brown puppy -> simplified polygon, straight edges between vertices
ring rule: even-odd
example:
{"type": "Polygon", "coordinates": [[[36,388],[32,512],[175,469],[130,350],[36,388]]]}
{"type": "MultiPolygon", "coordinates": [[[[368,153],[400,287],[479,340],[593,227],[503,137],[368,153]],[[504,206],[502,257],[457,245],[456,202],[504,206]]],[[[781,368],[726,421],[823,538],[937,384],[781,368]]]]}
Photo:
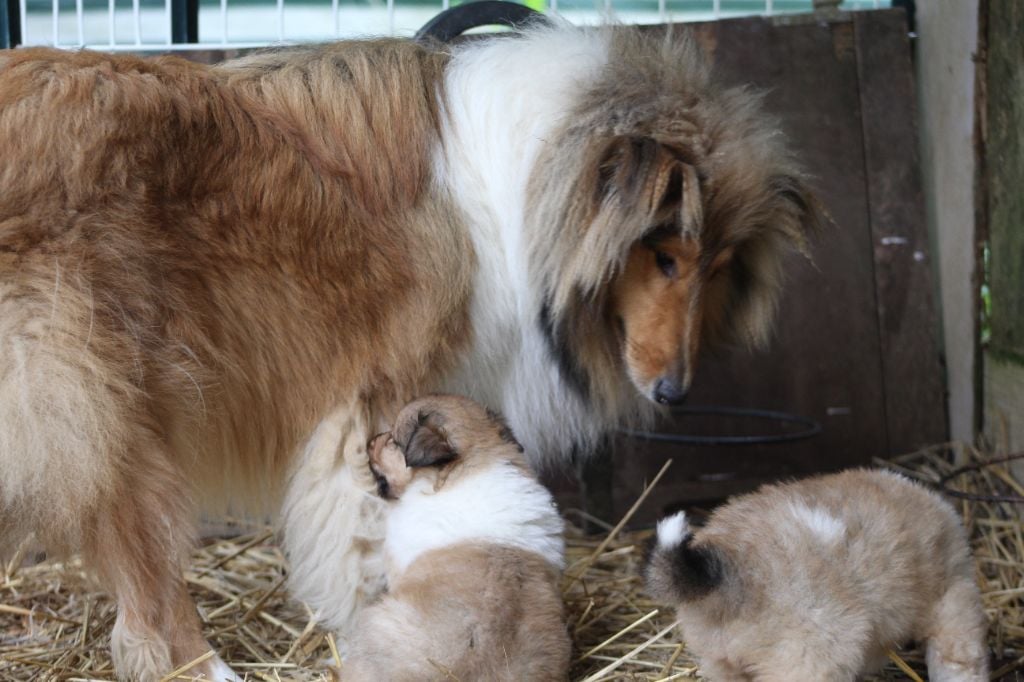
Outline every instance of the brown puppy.
{"type": "Polygon", "coordinates": [[[702,675],[715,682],[852,681],[885,662],[886,651],[912,640],[926,642],[929,678],[934,682],[987,682],[986,619],[982,610],[966,535],[953,508],[936,494],[896,474],[882,471],[855,470],[783,485],[769,486],[733,501],[716,511],[705,527],[692,534],[681,512],[658,523],[657,542],[645,570],[649,591],[658,598],[676,605],[682,633],[688,646],[700,657],[702,675]]]}
{"type": "Polygon", "coordinates": [[[370,463],[382,496],[390,501],[385,542],[389,581],[388,594],[357,616],[350,651],[342,668],[344,681],[426,681],[430,680],[559,681],[567,678],[570,647],[557,580],[563,560],[562,522],[551,497],[530,472],[518,443],[501,419],[468,399],[451,396],[432,396],[412,402],[401,413],[391,434],[379,435],[371,445],[370,463]]]}
{"type": "MultiPolygon", "coordinates": [[[[512,39],[470,41],[439,51],[403,40],[360,41],[272,50],[210,68],[181,60],[25,48],[0,55],[0,553],[34,532],[50,551],[78,551],[119,603],[112,644],[118,675],[152,680],[209,651],[182,577],[200,508],[281,515],[291,590],[337,630],[381,582],[359,550],[373,550],[380,531],[364,447],[410,397],[442,389],[471,396],[505,415],[535,460],[557,462],[591,447],[606,431],[686,395],[699,347],[722,335],[753,343],[765,338],[774,314],[783,256],[819,218],[776,125],[750,90],[717,86],[685,35],[669,40],[631,28],[537,28],[512,39]]],[[[215,658],[189,672],[228,675],[215,658]]]]}

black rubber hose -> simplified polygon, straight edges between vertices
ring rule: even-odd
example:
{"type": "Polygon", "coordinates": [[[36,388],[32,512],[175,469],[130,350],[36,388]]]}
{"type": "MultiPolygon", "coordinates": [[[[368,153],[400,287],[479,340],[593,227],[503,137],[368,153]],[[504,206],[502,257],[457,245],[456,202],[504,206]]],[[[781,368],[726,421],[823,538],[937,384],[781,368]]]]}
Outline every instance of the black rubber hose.
{"type": "Polygon", "coordinates": [[[500,25],[514,28],[538,21],[548,21],[543,14],[521,4],[499,0],[478,0],[444,10],[425,24],[415,35],[416,40],[433,40],[443,42],[448,42],[470,29],[485,26],[500,25]]]}

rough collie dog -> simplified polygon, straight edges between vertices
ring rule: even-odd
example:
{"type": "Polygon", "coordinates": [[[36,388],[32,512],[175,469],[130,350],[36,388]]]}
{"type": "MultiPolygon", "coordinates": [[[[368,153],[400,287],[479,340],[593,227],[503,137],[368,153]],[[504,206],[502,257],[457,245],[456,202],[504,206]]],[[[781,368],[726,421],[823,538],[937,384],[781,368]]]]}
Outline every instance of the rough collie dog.
{"type": "Polygon", "coordinates": [[[988,680],[986,626],[966,535],[955,510],[939,496],[893,472],[856,470],[784,485],[771,486],[739,498],[714,513],[705,527],[692,534],[682,512],[658,523],[656,546],[644,571],[651,594],[676,606],[685,643],[700,657],[702,675],[716,682],[814,680],[853,681],[883,665],[887,650],[912,641],[926,642],[929,679],[938,682],[982,682],[988,680]]]}
{"type": "Polygon", "coordinates": [[[388,566],[388,593],[356,616],[349,652],[342,668],[342,679],[353,682],[451,680],[562,681],[567,678],[571,649],[557,580],[564,561],[563,523],[549,492],[537,481],[512,433],[498,417],[468,399],[452,396],[433,396],[415,401],[402,410],[391,433],[378,436],[371,444],[370,464],[381,496],[390,501],[386,524],[385,555],[388,566]]]}
{"type": "MultiPolygon", "coordinates": [[[[440,389],[463,393],[503,412],[535,461],[556,461],[574,448],[586,451],[605,430],[685,396],[700,345],[722,335],[757,342],[768,334],[779,283],[781,255],[819,220],[782,136],[754,93],[716,86],[688,39],[650,36],[629,28],[581,29],[561,26],[439,50],[396,39],[273,50],[210,68],[181,60],[28,49],[0,54],[0,533],[9,546],[32,531],[52,551],[79,551],[120,605],[111,645],[120,676],[151,679],[209,650],[182,577],[200,505],[280,511],[294,590],[333,627],[347,623],[354,605],[380,584],[352,554],[376,541],[366,445],[411,397],[440,389]]],[[[211,673],[224,664],[212,659],[189,673],[211,673]]]]}

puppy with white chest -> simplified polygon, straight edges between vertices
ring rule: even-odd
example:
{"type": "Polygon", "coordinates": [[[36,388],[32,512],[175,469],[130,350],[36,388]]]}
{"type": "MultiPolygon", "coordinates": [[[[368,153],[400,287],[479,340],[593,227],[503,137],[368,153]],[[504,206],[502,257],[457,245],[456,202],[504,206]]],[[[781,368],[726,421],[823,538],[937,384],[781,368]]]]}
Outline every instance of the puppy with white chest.
{"type": "Polygon", "coordinates": [[[704,528],[692,533],[682,512],[659,522],[656,543],[644,571],[648,587],[654,597],[675,605],[685,643],[700,659],[702,675],[715,682],[852,681],[886,662],[886,651],[910,641],[926,643],[928,673],[932,682],[987,682],[986,619],[981,606],[966,534],[954,509],[936,494],[899,475],[882,471],[855,470],[788,484],[768,486],[717,509],[704,528]]]}
{"type": "Polygon", "coordinates": [[[551,496],[529,470],[521,447],[499,417],[464,397],[432,396],[409,403],[400,414],[391,433],[378,435],[370,444],[370,465],[382,497],[390,501],[385,542],[389,589],[382,599],[359,614],[341,675],[346,682],[364,680],[565,680],[571,651],[557,581],[564,559],[563,524],[551,496]]]}

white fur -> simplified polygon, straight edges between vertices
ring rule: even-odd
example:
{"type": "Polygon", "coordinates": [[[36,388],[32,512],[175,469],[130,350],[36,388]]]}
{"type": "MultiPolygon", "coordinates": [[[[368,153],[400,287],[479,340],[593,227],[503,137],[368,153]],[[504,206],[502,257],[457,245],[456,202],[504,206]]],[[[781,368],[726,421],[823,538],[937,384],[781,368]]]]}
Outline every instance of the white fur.
{"type": "Polygon", "coordinates": [[[801,503],[795,502],[790,504],[790,510],[795,519],[823,541],[828,542],[833,542],[841,538],[846,533],[846,527],[843,521],[820,508],[813,508],[801,503]]]}
{"type": "Polygon", "coordinates": [[[215,656],[211,659],[213,671],[206,678],[214,682],[242,682],[242,678],[237,675],[219,656],[215,656]]]}
{"type": "Polygon", "coordinates": [[[681,511],[659,521],[657,525],[657,539],[658,547],[663,549],[670,550],[681,545],[690,532],[685,513],[681,511]]]}
{"type": "MultiPolygon", "coordinates": [[[[18,520],[40,530],[51,544],[74,546],[80,544],[81,523],[97,500],[111,493],[111,483],[126,440],[124,401],[135,389],[112,378],[101,360],[77,334],[88,325],[93,305],[92,298],[62,284],[62,278],[73,277],[58,268],[55,280],[49,291],[36,291],[0,281],[0,473],[0,511],[19,508],[26,517],[18,520]]],[[[12,530],[6,527],[0,512],[0,556],[24,538],[4,536],[12,530]]]]}
{"type": "Polygon", "coordinates": [[[564,560],[563,523],[550,493],[539,483],[508,463],[502,463],[446,485],[436,493],[431,482],[419,477],[411,483],[391,509],[387,519],[386,550],[398,572],[404,572],[413,561],[425,552],[465,541],[480,541],[512,546],[539,554],[555,567],[562,568],[564,560]]]}
{"type": "Polygon", "coordinates": [[[365,443],[365,428],[354,422],[352,409],[338,410],[322,421],[306,445],[290,480],[282,512],[285,550],[290,562],[289,584],[293,595],[308,604],[326,626],[341,633],[351,622],[353,613],[383,590],[385,569],[380,551],[383,536],[385,503],[376,496],[368,493],[359,473],[366,468],[364,453],[362,462],[354,461],[361,450],[356,447],[351,458],[345,456],[346,442],[351,448],[360,437],[365,443]]]}
{"type": "Polygon", "coordinates": [[[111,654],[115,669],[122,675],[133,675],[141,680],[160,679],[173,669],[169,646],[162,638],[154,633],[131,628],[125,618],[123,608],[118,613],[111,634],[111,654]]]}
{"type": "Polygon", "coordinates": [[[438,183],[449,188],[468,225],[478,260],[471,305],[474,346],[443,387],[446,391],[465,394],[502,411],[528,452],[543,460],[569,451],[574,445],[592,445],[603,430],[576,395],[562,383],[538,324],[539,299],[528,277],[526,246],[523,241],[526,188],[534,164],[547,139],[567,120],[583,88],[596,77],[608,59],[608,37],[600,32],[556,29],[531,30],[524,38],[473,43],[457,49],[446,74],[442,145],[436,165],[438,183]]]}

